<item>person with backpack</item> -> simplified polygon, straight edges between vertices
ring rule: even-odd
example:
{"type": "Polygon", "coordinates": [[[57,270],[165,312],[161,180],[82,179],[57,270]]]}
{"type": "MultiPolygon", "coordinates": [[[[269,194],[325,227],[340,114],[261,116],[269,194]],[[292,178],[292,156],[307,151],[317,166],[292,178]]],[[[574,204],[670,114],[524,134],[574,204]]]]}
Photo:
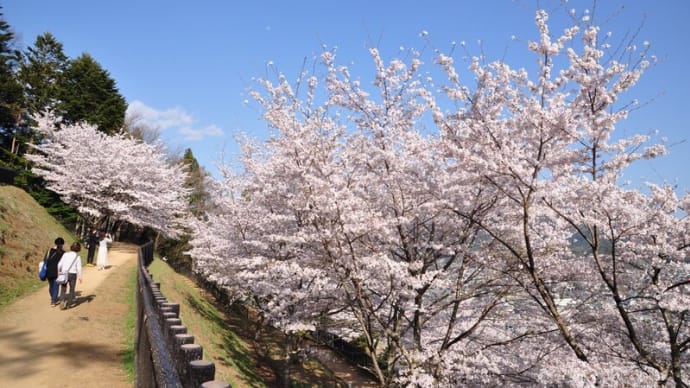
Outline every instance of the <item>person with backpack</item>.
{"type": "Polygon", "coordinates": [[[82,282],[82,267],[81,258],[78,253],[81,249],[81,244],[78,242],[74,242],[70,247],[70,251],[63,254],[58,265],[58,273],[61,274],[66,275],[66,282],[60,284],[60,296],[59,298],[62,303],[61,309],[67,309],[72,303],[75,297],[76,281],[82,282]],[[67,287],[68,283],[70,288],[69,295],[66,295],[67,287]]]}
{"type": "Polygon", "coordinates": [[[48,250],[44,258],[46,261],[46,280],[48,281],[51,306],[53,307],[58,305],[58,285],[56,281],[58,274],[58,264],[64,252],[63,248],[64,242],[64,238],[59,237],[54,240],[55,245],[48,250]]]}

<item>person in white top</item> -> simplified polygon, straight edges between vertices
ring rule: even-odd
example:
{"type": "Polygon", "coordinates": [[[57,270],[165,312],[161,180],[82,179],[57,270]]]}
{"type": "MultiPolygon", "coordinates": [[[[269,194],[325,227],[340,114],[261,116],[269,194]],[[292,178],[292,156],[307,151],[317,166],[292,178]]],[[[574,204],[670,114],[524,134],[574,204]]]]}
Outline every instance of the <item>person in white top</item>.
{"type": "Polygon", "coordinates": [[[101,232],[97,256],[96,264],[99,270],[106,269],[108,266],[108,244],[112,243],[112,238],[109,233],[101,232]]]}
{"type": "Polygon", "coordinates": [[[67,273],[67,284],[60,284],[60,295],[59,299],[62,303],[61,308],[64,309],[70,307],[75,297],[76,281],[82,282],[82,267],[81,258],[78,253],[81,249],[80,243],[74,242],[71,246],[69,251],[64,253],[58,264],[58,273],[67,273]],[[69,284],[70,290],[69,295],[65,295],[68,283],[69,284]]]}

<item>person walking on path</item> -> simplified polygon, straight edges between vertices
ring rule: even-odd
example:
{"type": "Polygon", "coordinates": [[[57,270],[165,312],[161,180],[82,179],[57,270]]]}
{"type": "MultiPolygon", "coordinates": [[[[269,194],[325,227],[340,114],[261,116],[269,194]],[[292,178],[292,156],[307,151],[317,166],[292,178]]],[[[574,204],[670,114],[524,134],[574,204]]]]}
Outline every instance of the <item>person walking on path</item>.
{"type": "Polygon", "coordinates": [[[58,264],[64,252],[63,248],[64,242],[64,238],[59,237],[54,240],[55,245],[48,250],[45,257],[46,261],[46,276],[49,286],[49,291],[51,303],[51,306],[58,306],[58,284],[55,282],[58,275],[58,264]]]}
{"type": "Polygon", "coordinates": [[[68,308],[75,298],[76,281],[82,282],[82,272],[81,257],[77,254],[81,249],[81,245],[77,242],[73,242],[70,248],[70,251],[63,254],[58,266],[58,273],[67,273],[67,284],[60,284],[60,299],[62,302],[62,309],[68,308]],[[69,295],[66,295],[66,290],[69,283],[70,290],[69,295]]]}
{"type": "MultiPolygon", "coordinates": [[[[98,271],[94,268],[83,267],[83,282],[77,284],[79,295],[75,301],[78,307],[60,311],[45,304],[45,287],[0,307],[0,388],[52,388],[83,387],[134,388],[136,379],[128,378],[122,361],[131,349],[131,339],[128,332],[119,329],[125,322],[123,301],[130,295],[131,287],[123,286],[137,270],[137,246],[125,243],[109,249],[110,271],[98,271]]],[[[43,237],[44,255],[53,240],[43,237]]],[[[64,249],[69,251],[71,242],[66,238],[64,249]]],[[[78,253],[85,256],[86,250],[82,242],[82,251],[78,253]]],[[[0,288],[5,284],[0,279],[0,288]]]]}
{"type": "Polygon", "coordinates": [[[94,227],[88,236],[87,243],[88,252],[87,250],[87,265],[91,266],[95,266],[94,261],[95,254],[97,245],[99,244],[99,239],[100,235],[99,231],[94,227]]]}
{"type": "Polygon", "coordinates": [[[112,243],[112,238],[109,233],[101,232],[100,234],[100,238],[98,251],[96,264],[99,270],[105,269],[108,265],[108,244],[112,243]]]}

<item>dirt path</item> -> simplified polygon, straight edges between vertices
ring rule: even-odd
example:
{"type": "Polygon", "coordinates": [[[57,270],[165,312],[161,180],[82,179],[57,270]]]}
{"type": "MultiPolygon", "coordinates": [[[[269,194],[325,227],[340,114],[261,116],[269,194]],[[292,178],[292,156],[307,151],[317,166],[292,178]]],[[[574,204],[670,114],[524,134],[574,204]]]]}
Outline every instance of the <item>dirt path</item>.
{"type": "Polygon", "coordinates": [[[51,307],[47,284],[38,291],[19,300],[13,304],[0,309],[0,387],[6,388],[19,387],[88,387],[105,386],[109,388],[131,387],[123,367],[123,357],[126,349],[122,334],[123,319],[128,309],[126,292],[127,282],[136,266],[136,246],[114,243],[109,253],[110,265],[108,269],[99,271],[94,267],[84,267],[83,283],[77,282],[76,306],[64,311],[57,307],[51,307]]]}

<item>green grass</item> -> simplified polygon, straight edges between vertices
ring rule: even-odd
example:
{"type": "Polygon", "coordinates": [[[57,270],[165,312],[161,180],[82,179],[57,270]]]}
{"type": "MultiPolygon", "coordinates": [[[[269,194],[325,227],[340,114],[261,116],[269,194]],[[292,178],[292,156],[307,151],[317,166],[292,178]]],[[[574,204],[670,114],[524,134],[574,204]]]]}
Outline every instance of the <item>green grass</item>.
{"type": "Polygon", "coordinates": [[[137,267],[128,275],[127,282],[126,303],[129,308],[123,320],[123,338],[126,348],[123,360],[123,366],[127,374],[128,380],[133,383],[135,378],[135,355],[136,349],[134,341],[135,328],[136,324],[136,303],[137,281],[137,267]]]}
{"type": "MultiPolygon", "coordinates": [[[[161,291],[168,301],[180,304],[180,319],[194,337],[196,343],[202,345],[205,359],[212,361],[217,366],[215,379],[227,382],[234,387],[265,387],[278,385],[276,375],[282,375],[285,340],[282,332],[266,326],[258,333],[256,323],[252,321],[250,314],[220,311],[214,303],[214,298],[199,288],[190,280],[178,274],[166,263],[156,258],[148,268],[155,282],[161,283],[161,291]]],[[[290,369],[290,387],[340,387],[347,386],[317,360],[311,359],[301,364],[291,364],[290,369]]]]}
{"type": "Polygon", "coordinates": [[[36,275],[36,280],[30,280],[25,278],[17,279],[6,284],[0,284],[0,306],[5,306],[12,303],[21,297],[46,286],[47,285],[40,281],[36,275]]]}
{"type": "Polygon", "coordinates": [[[216,374],[215,379],[227,382],[234,386],[266,387],[264,380],[253,372],[251,348],[246,343],[227,328],[223,314],[214,307],[188,279],[178,274],[163,261],[156,259],[149,267],[149,271],[152,275],[155,282],[161,282],[161,290],[169,302],[180,303],[180,318],[190,334],[194,335],[195,342],[203,346],[204,358],[211,360],[216,364],[216,374]]]}

